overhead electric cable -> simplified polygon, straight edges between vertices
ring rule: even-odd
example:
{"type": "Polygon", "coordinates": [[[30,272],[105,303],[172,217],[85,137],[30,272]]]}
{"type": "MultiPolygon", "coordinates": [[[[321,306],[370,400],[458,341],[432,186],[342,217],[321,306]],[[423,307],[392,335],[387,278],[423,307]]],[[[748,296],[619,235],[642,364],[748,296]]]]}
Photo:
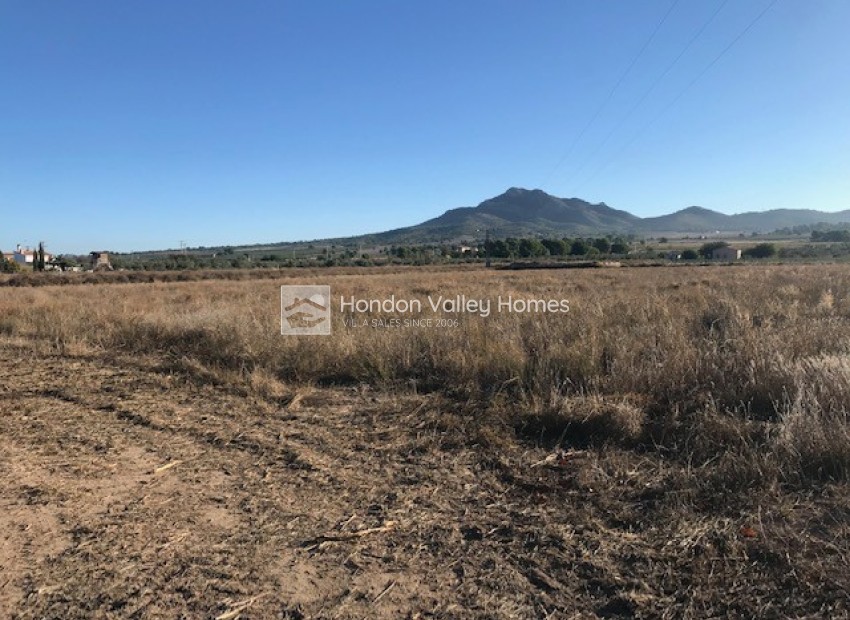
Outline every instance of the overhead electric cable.
{"type": "Polygon", "coordinates": [[[627,112],[584,161],[584,163],[574,171],[569,180],[575,178],[581,171],[585,169],[614,135],[622,128],[625,123],[677,64],[698,39],[702,36],[708,27],[727,4],[730,0],[723,0],[709,17],[695,33],[675,58],[642,94],[627,112]]]}
{"type": "Polygon", "coordinates": [[[702,77],[748,33],[779,0],[772,0],[755,18],[750,21],[744,29],[711,60],[697,76],[693,79],[654,117],[646,124],[610,158],[601,166],[594,171],[579,187],[583,186],[590,182],[629,147],[650,127],[668,112],[702,77]]]}
{"type": "Polygon", "coordinates": [[[565,153],[549,173],[541,186],[545,186],[552,177],[570,155],[584,135],[597,119],[611,100],[618,89],[648,48],[661,28],[675,8],[679,4],[680,0],[675,0],[673,2],[657,24],[648,38],[621,75],[608,94],[576,136],[565,153]]]}

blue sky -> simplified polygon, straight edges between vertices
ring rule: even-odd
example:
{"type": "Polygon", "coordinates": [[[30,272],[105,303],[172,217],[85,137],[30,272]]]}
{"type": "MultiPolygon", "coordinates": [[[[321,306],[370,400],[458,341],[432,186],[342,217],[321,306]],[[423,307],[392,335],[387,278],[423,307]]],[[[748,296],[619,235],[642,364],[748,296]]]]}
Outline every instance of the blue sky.
{"type": "Polygon", "coordinates": [[[0,0],[0,249],[44,239],[54,252],[174,248],[184,239],[190,246],[298,240],[372,232],[417,223],[455,207],[474,205],[513,186],[538,188],[563,197],[579,196],[648,217],[696,204],[728,213],[771,208],[850,209],[850,2],[839,0],[631,0],[451,1],[175,1],[0,0]],[[727,51],[719,56],[767,6],[769,10],[727,51]]]}

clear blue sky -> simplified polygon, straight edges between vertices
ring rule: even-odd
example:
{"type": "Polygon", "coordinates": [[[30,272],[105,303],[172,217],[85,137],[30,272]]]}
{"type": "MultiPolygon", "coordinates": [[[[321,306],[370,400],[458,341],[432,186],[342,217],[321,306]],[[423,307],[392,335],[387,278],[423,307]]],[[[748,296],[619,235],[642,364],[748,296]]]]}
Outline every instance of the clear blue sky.
{"type": "Polygon", "coordinates": [[[850,208],[850,3],[846,0],[778,0],[736,44],[704,71],[772,0],[679,0],[642,55],[638,54],[675,0],[408,1],[390,0],[216,1],[0,0],[0,248],[45,240],[54,252],[172,248],[185,239],[190,246],[308,239],[371,232],[417,223],[455,207],[474,205],[513,186],[540,188],[558,196],[577,196],[649,216],[697,204],[728,213],[781,207],[832,210],[850,208]],[[667,70],[701,28],[702,32],[672,68],[667,70]],[[632,62],[634,66],[610,98],[612,89],[632,62]]]}

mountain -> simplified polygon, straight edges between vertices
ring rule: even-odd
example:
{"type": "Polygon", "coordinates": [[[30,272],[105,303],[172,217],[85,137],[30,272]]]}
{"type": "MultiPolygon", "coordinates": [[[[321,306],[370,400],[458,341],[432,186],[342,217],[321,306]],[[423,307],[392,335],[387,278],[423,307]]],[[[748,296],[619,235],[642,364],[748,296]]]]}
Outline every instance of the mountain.
{"type": "Polygon", "coordinates": [[[645,233],[680,233],[727,232],[770,232],[782,228],[822,223],[835,224],[850,222],[850,211],[827,212],[805,209],[778,209],[759,212],[749,212],[732,215],[728,215],[700,207],[693,206],[668,215],[643,219],[641,226],[645,233]]]}
{"type": "Polygon", "coordinates": [[[641,222],[641,229],[648,232],[685,232],[700,233],[708,231],[726,230],[729,225],[730,216],[708,209],[696,206],[692,206],[670,214],[656,217],[644,218],[641,222]]]}
{"type": "Polygon", "coordinates": [[[475,207],[463,207],[449,210],[440,216],[417,225],[366,236],[371,240],[383,243],[401,243],[448,240],[468,236],[481,236],[481,232],[488,230],[493,237],[541,235],[589,234],[601,232],[639,232],[641,224],[641,219],[625,211],[614,209],[603,203],[593,204],[577,198],[556,198],[539,189],[531,190],[513,187],[500,195],[484,201],[475,207]]]}
{"type": "Polygon", "coordinates": [[[502,194],[484,201],[474,207],[464,207],[452,209],[437,217],[417,225],[359,237],[357,241],[389,244],[449,241],[469,237],[480,238],[486,229],[495,238],[542,235],[547,236],[562,236],[619,233],[650,234],[681,234],[770,232],[781,228],[820,223],[850,223],[850,210],[838,212],[825,212],[803,209],[782,209],[728,215],[697,206],[692,206],[674,213],[657,217],[641,218],[626,211],[615,209],[603,203],[594,204],[577,198],[558,198],[538,189],[532,190],[513,187],[502,194]]]}
{"type": "Polygon", "coordinates": [[[811,225],[820,223],[839,224],[850,221],[850,209],[836,212],[827,212],[805,209],[776,209],[763,212],[749,212],[730,216],[735,226],[747,231],[765,232],[802,225],[811,225]]]}

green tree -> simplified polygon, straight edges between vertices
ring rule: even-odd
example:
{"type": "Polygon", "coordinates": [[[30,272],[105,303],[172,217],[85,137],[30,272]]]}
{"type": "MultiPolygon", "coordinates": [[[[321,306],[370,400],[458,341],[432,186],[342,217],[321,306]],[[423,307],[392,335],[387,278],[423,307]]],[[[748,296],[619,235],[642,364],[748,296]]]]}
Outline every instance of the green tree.
{"type": "Polygon", "coordinates": [[[698,252],[692,249],[687,249],[682,252],[682,260],[695,260],[699,258],[698,252]]]}
{"type": "Polygon", "coordinates": [[[585,241],[581,239],[577,239],[572,242],[570,254],[576,256],[582,256],[588,253],[588,251],[591,246],[585,241]]]}
{"type": "Polygon", "coordinates": [[[568,254],[568,246],[562,239],[543,239],[541,242],[551,256],[562,256],[568,254]]]}
{"type": "Polygon", "coordinates": [[[409,258],[413,256],[413,249],[405,246],[392,246],[390,250],[391,255],[401,259],[405,259],[409,258]]]}
{"type": "Polygon", "coordinates": [[[816,242],[850,242],[850,230],[843,230],[819,231],[813,231],[811,234],[811,241],[816,242]]]}
{"type": "Polygon", "coordinates": [[[8,260],[7,261],[1,250],[0,253],[0,272],[5,273],[11,273],[18,272],[19,268],[17,263],[13,261],[8,260]]]}
{"type": "Polygon", "coordinates": [[[600,253],[604,254],[608,254],[611,250],[611,242],[605,237],[594,239],[593,243],[593,247],[597,249],[600,253]]]}
{"type": "Polygon", "coordinates": [[[33,252],[33,271],[44,271],[45,265],[45,258],[44,247],[42,242],[40,242],[37,249],[33,252]]]}
{"type": "Polygon", "coordinates": [[[610,248],[610,252],[613,254],[627,254],[630,249],[629,244],[625,240],[618,238],[613,241],[610,248]]]}
{"type": "Polygon", "coordinates": [[[743,256],[754,258],[771,258],[777,254],[777,249],[775,245],[771,243],[762,243],[747,249],[742,252],[743,256]]]}
{"type": "Polygon", "coordinates": [[[519,256],[525,258],[543,256],[549,253],[545,246],[537,239],[524,238],[519,241],[519,256]]]}
{"type": "Polygon", "coordinates": [[[703,244],[699,250],[700,255],[705,258],[711,258],[714,251],[721,248],[726,247],[729,245],[727,242],[721,241],[716,241],[714,242],[710,242],[703,244]]]}
{"type": "Polygon", "coordinates": [[[492,240],[492,239],[487,242],[487,252],[491,258],[509,258],[511,255],[510,249],[505,240],[492,240]]]}

